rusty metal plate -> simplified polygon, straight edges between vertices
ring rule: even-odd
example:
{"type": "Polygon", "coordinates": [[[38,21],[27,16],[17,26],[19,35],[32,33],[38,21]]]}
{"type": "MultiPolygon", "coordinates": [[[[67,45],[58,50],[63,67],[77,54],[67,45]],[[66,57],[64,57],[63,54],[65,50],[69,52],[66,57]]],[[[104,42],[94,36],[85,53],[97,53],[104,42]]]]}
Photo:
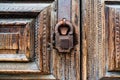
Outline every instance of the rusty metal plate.
{"type": "Polygon", "coordinates": [[[66,18],[66,20],[72,21],[71,20],[71,11],[72,7],[71,4],[71,0],[58,0],[58,21],[63,20],[61,19],[66,18]]]}
{"type": "Polygon", "coordinates": [[[60,46],[61,48],[67,50],[65,49],[69,49],[69,39],[63,39],[60,41],[61,45],[60,46]]]}

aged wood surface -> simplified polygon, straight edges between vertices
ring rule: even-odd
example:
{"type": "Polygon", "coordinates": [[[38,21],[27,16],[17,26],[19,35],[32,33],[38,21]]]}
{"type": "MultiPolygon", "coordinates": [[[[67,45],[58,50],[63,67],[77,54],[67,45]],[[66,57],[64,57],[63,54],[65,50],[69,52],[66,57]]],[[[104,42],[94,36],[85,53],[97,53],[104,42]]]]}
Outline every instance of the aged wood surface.
{"type": "Polygon", "coordinates": [[[83,20],[82,29],[82,66],[82,80],[120,80],[120,76],[119,71],[120,67],[120,57],[119,59],[120,54],[119,49],[120,49],[119,42],[120,42],[119,37],[120,39],[119,33],[120,29],[119,28],[119,22],[120,14],[119,12],[120,8],[119,3],[120,5],[120,0],[83,0],[83,4],[82,13],[83,11],[82,17],[83,15],[82,22],[83,20]]]}
{"type": "Polygon", "coordinates": [[[107,27],[109,28],[105,28],[109,30],[106,30],[106,34],[108,37],[108,52],[109,60],[108,58],[109,62],[109,66],[108,67],[110,71],[112,71],[117,70],[115,71],[120,70],[120,62],[119,55],[120,57],[119,52],[120,45],[119,47],[120,42],[119,44],[120,39],[118,38],[120,38],[119,33],[120,29],[118,28],[120,27],[119,24],[119,20],[120,16],[119,18],[120,15],[118,7],[117,9],[116,6],[108,6],[110,5],[106,6],[106,27],[107,27]]]}
{"type": "Polygon", "coordinates": [[[37,39],[38,37],[37,41],[38,39],[38,43],[36,43],[36,46],[38,50],[38,57],[40,58],[38,58],[41,71],[44,72],[49,73],[50,69],[50,58],[51,60],[50,56],[51,52],[50,54],[50,47],[51,49],[50,45],[51,41],[50,43],[50,34],[51,36],[50,30],[50,26],[51,28],[50,24],[50,20],[51,18],[50,17],[51,13],[50,15],[51,7],[44,9],[38,16],[38,28],[36,29],[38,32],[37,39]]]}
{"type": "Polygon", "coordinates": [[[12,19],[12,21],[5,19],[1,19],[0,22],[1,23],[0,26],[0,43],[1,41],[0,46],[0,56],[1,56],[0,61],[22,61],[27,61],[30,59],[27,59],[31,57],[29,56],[33,54],[33,52],[30,52],[35,49],[30,47],[35,45],[33,45],[34,40],[33,37],[32,33],[33,35],[32,29],[34,32],[33,26],[30,25],[33,23],[33,20],[28,20],[28,21],[23,19],[19,20],[20,19],[16,20],[12,19]],[[5,57],[5,55],[4,58],[2,58],[3,56],[1,55],[4,55],[5,54],[25,54],[26,56],[25,60],[24,58],[21,58],[21,60],[20,59],[20,58],[17,60],[17,58],[13,55],[13,60],[12,57],[10,59],[6,57],[6,60],[5,57]],[[14,60],[14,56],[16,59],[14,60]],[[4,60],[3,60],[1,59],[5,59],[4,60]]]}
{"type": "Polygon", "coordinates": [[[71,0],[71,11],[69,17],[71,23],[72,23],[75,30],[74,33],[74,48],[68,53],[59,53],[54,47],[54,43],[53,39],[54,35],[53,36],[55,26],[57,22],[57,2],[53,0],[46,0],[42,1],[42,0],[37,1],[39,0],[32,1],[32,0],[28,1],[26,0],[22,2],[13,0],[14,3],[10,3],[13,1],[10,1],[6,0],[2,2],[0,0],[0,45],[4,45],[0,47],[0,78],[1,80],[6,79],[13,79],[11,80],[19,79],[23,79],[27,80],[31,79],[38,80],[54,80],[52,79],[59,80],[80,80],[80,25],[79,0],[71,0]]]}
{"type": "MultiPolygon", "coordinates": [[[[1,45],[3,45],[0,49],[0,61],[3,61],[1,62],[0,63],[0,73],[5,74],[19,74],[24,73],[24,74],[28,73],[37,74],[50,74],[50,65],[49,67],[50,61],[49,62],[50,56],[49,58],[50,53],[46,52],[48,47],[47,41],[46,41],[48,38],[50,22],[50,10],[51,6],[45,5],[43,4],[40,6],[44,5],[44,11],[41,11],[41,9],[39,9],[39,13],[30,9],[30,7],[26,8],[27,14],[32,12],[36,14],[28,14],[31,15],[35,15],[33,19],[33,16],[29,17],[27,16],[25,17],[21,15],[24,15],[24,9],[22,13],[18,11],[16,9],[14,14],[12,13],[8,11],[11,10],[10,11],[14,8],[15,4],[13,6],[9,3],[10,4],[9,10],[5,9],[7,10],[1,13],[3,14],[11,14],[6,16],[6,18],[1,17],[0,22],[0,29],[1,45]],[[45,50],[40,52],[40,47],[45,46],[43,45],[47,45],[43,48],[45,50]],[[38,37],[39,36],[38,33],[43,34],[47,37],[42,36],[38,37]],[[43,41],[39,39],[41,38],[44,37],[44,39],[43,40],[47,42],[42,43],[43,41]],[[44,62],[44,64],[38,64],[42,62],[44,62]],[[41,28],[45,30],[41,30],[38,28],[41,28]],[[15,15],[14,16],[9,16],[11,15],[15,15]],[[19,12],[19,13],[20,14],[16,13],[17,12],[19,12]],[[27,11],[28,9],[29,8],[29,11],[27,11]],[[45,28],[49,28],[47,29],[45,29],[45,28]],[[38,42],[42,41],[41,42],[41,43],[38,42]],[[2,62],[5,61],[7,62],[2,62]],[[43,55],[44,53],[45,55],[43,55]],[[44,56],[44,58],[42,57],[44,56]],[[28,62],[25,62],[26,61],[28,62]],[[44,67],[41,67],[42,66],[44,67]]],[[[37,5],[31,5],[31,7],[32,8],[33,8],[37,5]]],[[[28,5],[25,6],[30,6],[30,4],[28,5]]],[[[1,2],[0,6],[2,4],[1,2]]],[[[20,10],[20,8],[17,9],[20,10]]],[[[21,4],[23,4],[22,2],[21,4]]],[[[18,6],[17,4],[16,6],[18,6]]],[[[26,5],[22,5],[24,6],[26,5]]]]}
{"type": "Polygon", "coordinates": [[[15,11],[20,12],[39,12],[45,8],[47,8],[45,7],[51,5],[48,3],[40,3],[42,4],[38,3],[0,3],[0,12],[6,12],[4,11],[11,12],[17,12],[15,11]],[[33,7],[34,7],[34,8],[33,9],[33,7]]]}

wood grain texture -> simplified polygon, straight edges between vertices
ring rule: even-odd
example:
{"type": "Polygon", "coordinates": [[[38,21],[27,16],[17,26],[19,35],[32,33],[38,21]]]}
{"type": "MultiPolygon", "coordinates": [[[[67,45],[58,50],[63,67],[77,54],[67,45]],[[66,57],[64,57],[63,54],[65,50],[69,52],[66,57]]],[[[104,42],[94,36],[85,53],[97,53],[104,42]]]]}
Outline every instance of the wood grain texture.
{"type": "MultiPolygon", "coordinates": [[[[0,73],[9,74],[13,74],[30,73],[41,73],[39,74],[43,73],[39,70],[39,65],[38,65],[36,60],[35,62],[35,58],[39,58],[35,56],[35,48],[36,50],[35,43],[35,39],[34,41],[35,37],[35,32],[38,32],[34,29],[38,26],[35,26],[39,23],[35,22],[35,18],[37,19],[36,17],[32,18],[34,17],[29,17],[27,18],[23,16],[22,18],[17,15],[19,17],[15,18],[12,18],[7,16],[5,16],[9,18],[5,19],[7,18],[1,18],[0,21],[0,34],[4,34],[0,37],[4,40],[4,44],[5,43],[7,39],[7,43],[8,41],[9,43],[4,45],[0,52],[1,53],[0,56],[0,61],[7,61],[3,64],[4,63],[0,62],[1,67],[0,69],[0,73]],[[20,39],[17,39],[17,37],[14,37],[14,34],[18,34],[18,38],[20,39]],[[16,50],[16,45],[13,43],[16,43],[16,38],[17,40],[17,48],[16,50]],[[9,38],[10,33],[12,36],[9,38]],[[8,37],[4,36],[7,35],[8,37]],[[14,38],[14,39],[12,38],[13,36],[14,38]],[[3,36],[4,38],[1,37],[3,36]],[[4,39],[5,37],[5,41],[4,39]],[[12,45],[9,45],[10,44],[12,45]]],[[[18,13],[22,15],[24,14],[22,13],[18,13]]],[[[31,7],[33,7],[32,5],[31,7]]],[[[12,14],[11,12],[10,14],[12,14]]],[[[37,52],[36,54],[38,54],[37,52]]]]}
{"type": "Polygon", "coordinates": [[[19,39],[18,34],[12,33],[13,34],[7,33],[0,33],[0,49],[18,49],[18,41],[19,39]]]}
{"type": "Polygon", "coordinates": [[[51,4],[48,3],[11,3],[13,4],[9,3],[0,3],[0,12],[39,12],[51,4]]]}
{"type": "Polygon", "coordinates": [[[44,72],[49,73],[50,69],[50,60],[49,62],[50,58],[50,50],[49,52],[50,46],[49,47],[50,41],[50,34],[51,36],[50,31],[50,12],[51,8],[49,7],[48,7],[42,11],[38,16],[38,23],[39,21],[37,31],[38,31],[38,35],[37,35],[39,39],[37,44],[36,44],[38,47],[38,56],[40,59],[39,61],[40,69],[43,73],[44,72]]]}
{"type": "Polygon", "coordinates": [[[86,0],[84,1],[83,2],[84,6],[82,10],[84,14],[82,14],[83,16],[83,22],[82,27],[83,25],[82,32],[82,45],[83,43],[82,50],[82,80],[120,80],[117,78],[120,78],[119,69],[119,32],[119,20],[120,16],[119,11],[119,5],[120,0],[115,1],[113,0],[86,0]]]}
{"type": "Polygon", "coordinates": [[[27,19],[29,20],[25,19],[12,19],[12,22],[11,20],[10,22],[11,18],[10,20],[8,19],[1,19],[0,22],[1,23],[0,26],[0,43],[1,41],[0,45],[1,43],[0,48],[0,56],[3,56],[4,53],[5,55],[14,54],[25,54],[23,55],[27,57],[25,57],[20,59],[20,57],[18,60],[16,59],[18,58],[13,55],[10,57],[8,58],[6,55],[6,60],[4,55],[4,59],[2,58],[1,57],[0,61],[24,61],[29,61],[30,57],[34,57],[29,55],[32,55],[33,53],[32,51],[34,50],[33,45],[34,47],[34,39],[32,34],[34,34],[33,31],[34,31],[33,27],[34,26],[30,24],[33,24],[33,20],[27,19]]]}
{"type": "MultiPolygon", "coordinates": [[[[19,42],[18,47],[21,51],[21,53],[25,51],[26,55],[19,54],[20,56],[12,54],[4,54],[0,57],[4,58],[5,56],[9,58],[13,58],[13,55],[17,57],[13,60],[15,60],[14,62],[8,61],[4,62],[0,62],[0,79],[21,79],[48,80],[54,80],[52,79],[58,80],[56,79],[63,80],[80,80],[80,21],[79,4],[79,0],[72,0],[72,4],[71,11],[72,9],[70,21],[72,23],[75,30],[74,37],[75,35],[74,41],[74,45],[75,43],[74,49],[69,53],[62,54],[57,52],[57,51],[54,47],[53,43],[54,43],[53,39],[54,35],[53,36],[55,24],[57,23],[57,6],[56,1],[49,6],[48,7],[48,3],[44,4],[40,3],[37,3],[38,5],[35,5],[36,3],[30,3],[30,2],[25,0],[25,4],[23,1],[22,3],[15,1],[18,5],[17,6],[14,2],[13,7],[11,3],[0,3],[0,19],[0,32],[5,33],[5,31],[8,33],[19,33],[19,42]],[[27,62],[17,62],[16,58],[21,59],[23,60],[24,56],[31,60],[27,62]],[[27,2],[29,2],[29,3],[28,5],[27,2]],[[26,21],[31,21],[29,22],[26,21]],[[19,26],[20,28],[17,27],[19,26]]],[[[37,2],[41,2],[41,0],[40,1],[37,2]]],[[[30,1],[33,2],[35,1],[30,1]]]]}
{"type": "Polygon", "coordinates": [[[105,13],[108,15],[105,15],[109,17],[106,18],[107,22],[106,20],[107,24],[106,22],[106,27],[109,27],[107,28],[108,30],[108,35],[109,33],[108,38],[109,41],[108,42],[108,47],[109,61],[109,69],[110,71],[119,70],[119,60],[120,62],[119,57],[119,47],[120,49],[119,44],[120,44],[119,41],[120,41],[119,38],[119,30],[120,32],[119,27],[119,14],[120,14],[118,9],[114,7],[110,7],[108,6],[106,11],[109,11],[105,13]]]}
{"type": "Polygon", "coordinates": [[[99,80],[105,75],[104,70],[105,72],[105,62],[104,45],[103,40],[104,40],[103,36],[104,38],[103,28],[104,28],[103,24],[102,19],[104,19],[102,13],[104,10],[102,3],[102,0],[86,0],[84,1],[83,2],[84,7],[83,10],[84,15],[83,18],[83,24],[82,31],[83,33],[82,42],[83,40],[82,45],[83,43],[82,50],[82,65],[83,63],[82,70],[83,72],[82,76],[82,80],[99,80]]]}

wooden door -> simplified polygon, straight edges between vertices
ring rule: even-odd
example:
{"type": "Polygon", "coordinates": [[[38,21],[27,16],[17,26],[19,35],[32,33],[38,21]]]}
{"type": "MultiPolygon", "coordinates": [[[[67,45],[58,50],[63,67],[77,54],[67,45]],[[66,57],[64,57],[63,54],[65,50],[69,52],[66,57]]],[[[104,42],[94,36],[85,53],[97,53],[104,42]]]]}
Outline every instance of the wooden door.
{"type": "Polygon", "coordinates": [[[83,25],[82,29],[83,35],[82,39],[83,43],[82,50],[83,54],[82,55],[82,80],[120,80],[120,0],[83,0],[83,21],[83,25]]]}
{"type": "Polygon", "coordinates": [[[24,1],[18,0],[2,0],[4,1],[0,1],[0,79],[2,80],[7,79],[14,80],[19,79],[23,80],[27,79],[28,80],[32,79],[37,80],[54,80],[52,79],[59,80],[80,80],[80,31],[79,22],[80,24],[79,18],[80,20],[79,11],[79,0],[65,0],[69,3],[66,3],[65,5],[64,0],[22,0],[24,1]],[[56,49],[54,45],[55,43],[54,37],[55,29],[56,24],[61,20],[61,17],[66,18],[66,15],[67,15],[67,18],[72,25],[74,29],[74,35],[76,40],[73,42],[75,43],[73,48],[72,48],[70,52],[60,52],[56,49]],[[65,7],[66,8],[68,8],[68,12],[67,10],[65,11],[65,7]],[[69,12],[69,17],[66,13],[69,12]],[[61,4],[61,2],[64,3],[64,4],[61,4]],[[64,11],[66,12],[64,13],[62,12],[64,11]],[[68,5],[70,6],[65,6],[68,5]]]}

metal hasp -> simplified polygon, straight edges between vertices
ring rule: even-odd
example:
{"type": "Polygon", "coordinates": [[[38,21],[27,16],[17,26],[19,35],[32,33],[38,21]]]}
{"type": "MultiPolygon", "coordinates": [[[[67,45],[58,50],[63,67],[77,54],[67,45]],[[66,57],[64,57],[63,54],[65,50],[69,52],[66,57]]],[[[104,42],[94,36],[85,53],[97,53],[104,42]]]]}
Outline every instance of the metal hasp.
{"type": "Polygon", "coordinates": [[[64,19],[60,21],[56,24],[55,29],[55,46],[59,53],[60,52],[70,52],[70,51],[73,47],[73,27],[71,23],[65,19],[64,19]]]}
{"type": "Polygon", "coordinates": [[[70,52],[73,47],[73,30],[74,32],[73,27],[71,22],[71,18],[72,14],[71,16],[72,6],[71,8],[72,4],[72,0],[57,0],[57,22],[58,22],[55,27],[55,48],[59,51],[57,52],[67,53],[65,52],[70,52]]]}
{"type": "Polygon", "coordinates": [[[57,5],[58,3],[57,10],[58,22],[60,21],[64,18],[69,21],[71,21],[71,17],[72,13],[71,15],[72,7],[72,0],[57,0],[57,5]]]}

